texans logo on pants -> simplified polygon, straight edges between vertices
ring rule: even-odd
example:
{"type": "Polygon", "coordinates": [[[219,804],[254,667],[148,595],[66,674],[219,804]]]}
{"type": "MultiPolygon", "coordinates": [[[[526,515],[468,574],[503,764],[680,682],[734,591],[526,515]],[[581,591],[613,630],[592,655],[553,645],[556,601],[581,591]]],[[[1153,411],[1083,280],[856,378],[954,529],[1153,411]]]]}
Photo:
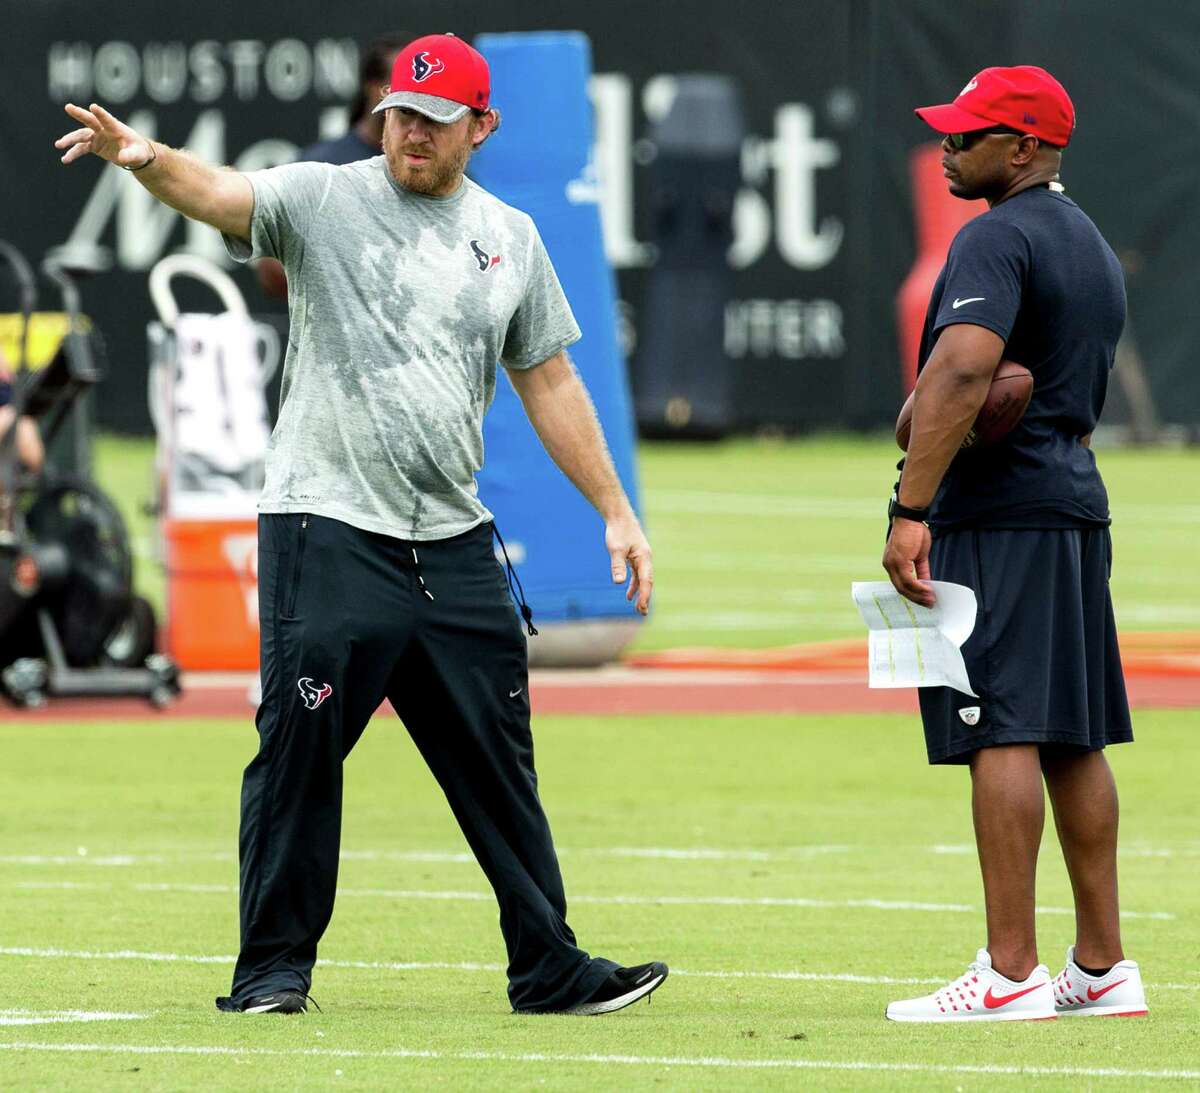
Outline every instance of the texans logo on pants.
{"type": "Polygon", "coordinates": [[[326,683],[316,687],[310,677],[302,677],[298,682],[298,686],[303,702],[308,709],[313,710],[320,706],[323,701],[332,694],[332,686],[326,683]]]}

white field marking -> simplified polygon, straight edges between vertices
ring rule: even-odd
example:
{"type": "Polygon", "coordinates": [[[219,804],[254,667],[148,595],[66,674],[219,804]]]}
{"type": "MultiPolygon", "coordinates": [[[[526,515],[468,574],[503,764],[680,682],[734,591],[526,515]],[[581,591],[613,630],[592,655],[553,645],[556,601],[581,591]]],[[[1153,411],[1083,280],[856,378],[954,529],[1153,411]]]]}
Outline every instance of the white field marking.
{"type": "MultiPolygon", "coordinates": [[[[750,493],[680,489],[655,491],[648,495],[647,506],[656,514],[701,514],[714,513],[774,517],[876,518],[878,507],[877,498],[834,498],[798,497],[792,494],[750,493]]],[[[1121,505],[1113,512],[1121,534],[1129,535],[1149,527],[1161,528],[1162,524],[1200,525],[1200,505],[1167,506],[1158,504],[1133,502],[1121,505]],[[1122,516],[1131,518],[1122,524],[1122,516]]]]}
{"type": "Polygon", "coordinates": [[[157,864],[198,861],[231,861],[237,858],[232,852],[204,852],[196,853],[136,855],[127,854],[111,855],[91,855],[85,852],[72,855],[0,855],[0,865],[79,865],[105,867],[131,867],[144,864],[157,864]]]}
{"type": "MultiPolygon", "coordinates": [[[[891,911],[914,911],[936,913],[979,913],[981,909],[972,905],[872,899],[831,900],[797,897],[673,896],[669,895],[655,896],[625,895],[597,896],[572,894],[571,903],[613,905],[737,906],[790,907],[822,909],[867,909],[891,911]]],[[[338,887],[337,894],[342,897],[471,902],[491,902],[495,900],[493,892],[448,890],[361,889],[338,887]]],[[[154,892],[213,893],[234,893],[238,889],[229,885],[158,883],[142,883],[131,886],[136,890],[154,892]]],[[[1121,917],[1170,921],[1177,917],[1172,913],[1157,911],[1150,912],[1122,911],[1121,917]]],[[[1040,914],[1075,916],[1072,908],[1038,906],[1034,909],[1040,914]]]]}
{"type": "Polygon", "coordinates": [[[113,886],[110,882],[71,882],[67,881],[49,882],[27,881],[29,882],[15,882],[10,886],[15,889],[30,890],[111,890],[113,886]]]}
{"type": "MultiPolygon", "coordinates": [[[[690,860],[779,860],[817,855],[876,852],[874,847],[833,844],[816,844],[768,850],[748,848],[593,847],[579,848],[559,847],[557,853],[561,856],[579,855],[690,860]]],[[[32,855],[0,857],[0,864],[49,865],[103,864],[128,866],[196,861],[234,861],[237,857],[231,853],[185,854],[170,857],[125,855],[104,859],[58,855],[32,855]]],[[[399,862],[475,864],[476,858],[468,851],[436,850],[342,849],[340,859],[346,861],[395,861],[399,862]]]]}
{"type": "MultiPolygon", "coordinates": [[[[212,965],[234,965],[237,959],[235,955],[186,954],[128,950],[104,951],[69,950],[52,948],[14,947],[0,947],[0,956],[17,956],[39,958],[93,960],[125,960],[158,963],[182,963],[212,965]]],[[[421,970],[442,970],[476,972],[484,971],[502,973],[506,966],[496,963],[460,962],[397,962],[334,960],[321,958],[316,963],[322,967],[400,971],[421,970]]]]}
{"type": "Polygon", "coordinates": [[[223,894],[236,893],[238,890],[236,886],[225,884],[179,883],[136,883],[130,886],[136,891],[149,892],[175,892],[199,894],[223,894]]]}
{"type": "Polygon", "coordinates": [[[1176,624],[1185,623],[1195,623],[1200,621],[1200,609],[1185,605],[1130,605],[1126,602],[1116,611],[1122,623],[1149,623],[1168,622],[1176,624]]]}
{"type": "MultiPolygon", "coordinates": [[[[892,854],[915,849],[941,855],[975,856],[977,850],[973,844],[936,844],[928,847],[912,846],[849,844],[813,844],[767,849],[748,847],[559,847],[558,856],[584,855],[594,857],[639,858],[674,860],[786,861],[804,857],[888,853],[892,854]]],[[[212,852],[145,856],[125,855],[96,858],[77,856],[0,856],[0,864],[43,865],[111,865],[168,864],[197,861],[230,862],[237,860],[234,853],[212,852]]],[[[476,860],[470,852],[441,849],[342,849],[340,856],[343,861],[386,861],[427,863],[475,864],[476,860]]],[[[1118,853],[1123,856],[1142,858],[1200,857],[1200,843],[1185,841],[1173,846],[1130,845],[1120,847],[1118,853]]],[[[63,882],[19,882],[12,886],[20,888],[108,887],[104,884],[63,882]]]]}
{"type": "Polygon", "coordinates": [[[858,848],[832,844],[790,848],[778,851],[768,851],[748,849],[639,847],[620,847],[588,849],[576,852],[591,855],[641,859],[690,860],[778,861],[799,857],[827,855],[840,855],[854,852],[858,848]]]}
{"type": "MultiPolygon", "coordinates": [[[[794,970],[687,970],[672,968],[672,976],[718,979],[751,979],[877,985],[945,985],[945,977],[898,977],[840,972],[806,972],[794,970]]],[[[236,955],[185,954],[127,950],[96,951],[27,947],[0,947],[0,956],[29,957],[39,959],[63,959],[218,965],[235,965],[236,955]]],[[[406,962],[345,960],[318,958],[316,967],[359,970],[404,971],[450,971],[504,973],[505,966],[498,963],[474,962],[406,962]]],[[[1151,992],[1162,990],[1200,992],[1200,982],[1194,983],[1149,983],[1151,992]]]]}
{"type": "Polygon", "coordinates": [[[0,1009],[0,1026],[26,1025],[60,1023],[77,1023],[103,1021],[132,1020],[147,1019],[147,1014],[70,1010],[40,1011],[17,1009],[0,1009]]]}
{"type": "Polygon", "coordinates": [[[0,864],[41,865],[71,865],[82,864],[94,866],[111,866],[124,867],[146,863],[162,863],[165,859],[157,855],[145,856],[117,855],[94,857],[83,855],[9,855],[0,857],[0,864]]]}
{"type": "MultiPolygon", "coordinates": [[[[1179,848],[1146,846],[1118,847],[1118,856],[1130,858],[1167,858],[1200,856],[1200,848],[1190,844],[1185,844],[1179,848]]],[[[929,851],[933,854],[975,857],[978,849],[972,844],[940,844],[929,847],[929,851]]]]}
{"type": "Polygon", "coordinates": [[[581,1064],[769,1070],[797,1070],[1054,1077],[1129,1078],[1168,1080],[1200,1080],[1200,1070],[1169,1069],[1141,1070],[1107,1067],[1076,1067],[1014,1066],[991,1064],[923,1064],[856,1060],[744,1059],[715,1056],[655,1056],[496,1052],[476,1051],[454,1052],[397,1048],[371,1051],[312,1047],[292,1049],[220,1046],[16,1042],[0,1043],[0,1049],[19,1052],[44,1052],[100,1054],[379,1059],[432,1059],[452,1061],[581,1064]]]}
{"type": "Polygon", "coordinates": [[[1156,524],[1170,523],[1189,524],[1200,524],[1200,505],[1174,505],[1170,506],[1147,502],[1123,503],[1114,509],[1112,514],[1122,533],[1156,524]],[[1126,514],[1132,514],[1135,518],[1129,521],[1128,526],[1121,522],[1121,518],[1126,514]]]}
{"type": "Polygon", "coordinates": [[[846,499],[817,499],[799,498],[792,494],[755,494],[714,491],[686,490],[655,491],[648,506],[653,513],[694,514],[719,513],[777,518],[794,517],[815,517],[877,519],[879,506],[876,498],[846,499]]]}
{"type": "MultiPolygon", "coordinates": [[[[685,846],[611,846],[559,847],[558,858],[568,858],[580,854],[592,858],[652,858],[676,861],[784,861],[796,858],[809,858],[824,854],[875,853],[872,847],[847,846],[842,843],[815,843],[811,846],[793,846],[765,851],[748,847],[685,846]]],[[[435,851],[373,851],[363,848],[362,851],[342,851],[342,861],[450,861],[475,865],[475,855],[469,852],[435,851]]]]}
{"type": "Polygon", "coordinates": [[[727,611],[684,611],[672,610],[661,619],[656,619],[655,625],[660,630],[681,631],[694,630],[700,627],[718,627],[731,630],[785,630],[792,633],[800,625],[820,625],[824,632],[831,634],[856,633],[861,629],[861,622],[840,620],[830,616],[829,612],[805,612],[793,610],[727,611]]]}
{"type": "MultiPolygon", "coordinates": [[[[703,592],[704,602],[719,607],[742,604],[752,607],[759,604],[776,605],[783,607],[808,606],[840,601],[837,590],[826,587],[816,589],[800,587],[793,582],[786,584],[781,581],[764,582],[759,586],[747,589],[706,582],[703,592]]],[[[669,590],[669,598],[662,609],[667,610],[696,598],[697,592],[669,590]]],[[[853,571],[847,570],[847,580],[853,571]]]]}
{"type": "Polygon", "coordinates": [[[731,562],[728,554],[698,554],[687,552],[672,560],[672,570],[676,572],[711,572],[728,573],[733,567],[739,572],[746,572],[796,575],[816,571],[831,571],[837,573],[850,573],[867,571],[879,565],[879,558],[875,555],[856,556],[852,555],[832,556],[809,555],[799,546],[795,552],[787,554],[763,554],[759,553],[731,562]]]}
{"type": "MultiPolygon", "coordinates": [[[[344,861],[390,861],[432,863],[477,863],[474,855],[469,852],[422,850],[409,851],[369,850],[342,850],[339,857],[344,861]]],[[[559,856],[567,852],[564,850],[558,850],[559,856]]]]}
{"type": "MultiPolygon", "coordinates": [[[[1178,571],[1170,570],[1165,571],[1157,567],[1122,562],[1114,572],[1112,583],[1114,589],[1120,591],[1127,585],[1148,585],[1169,586],[1174,592],[1180,588],[1181,576],[1178,571]]],[[[674,560],[671,567],[676,570],[683,568],[674,560]]],[[[740,558],[736,566],[740,570],[744,567],[740,558]]]]}

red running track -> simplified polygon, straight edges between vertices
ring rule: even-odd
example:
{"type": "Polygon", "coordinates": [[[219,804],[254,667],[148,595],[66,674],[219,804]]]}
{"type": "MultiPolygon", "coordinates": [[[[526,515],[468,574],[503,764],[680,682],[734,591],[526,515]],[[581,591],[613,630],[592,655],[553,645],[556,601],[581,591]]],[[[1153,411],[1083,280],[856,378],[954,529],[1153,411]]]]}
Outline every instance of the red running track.
{"type": "MultiPolygon", "coordinates": [[[[796,715],[877,712],[917,714],[915,690],[870,690],[860,672],[805,673],[662,670],[617,667],[590,671],[538,671],[531,674],[530,689],[534,715],[689,714],[783,713],[796,715]]],[[[0,721],[7,723],[43,720],[115,720],[187,717],[253,717],[248,695],[251,675],[195,675],[185,678],[185,694],[167,710],[157,711],[142,701],[130,699],[52,699],[42,710],[19,710],[0,702],[0,721]]],[[[1200,707],[1200,678],[1139,675],[1127,679],[1131,704],[1135,709],[1200,707]]]]}

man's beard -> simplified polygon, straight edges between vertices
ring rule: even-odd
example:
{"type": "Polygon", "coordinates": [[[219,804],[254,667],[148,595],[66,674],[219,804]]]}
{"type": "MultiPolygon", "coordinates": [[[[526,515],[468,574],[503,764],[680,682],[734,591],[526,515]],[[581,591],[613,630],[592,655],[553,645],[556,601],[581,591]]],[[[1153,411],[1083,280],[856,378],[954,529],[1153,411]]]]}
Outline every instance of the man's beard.
{"type": "Polygon", "coordinates": [[[393,177],[398,184],[411,192],[426,195],[452,192],[458,179],[462,174],[470,155],[470,147],[465,145],[461,148],[438,159],[431,148],[395,149],[389,146],[385,133],[385,152],[389,168],[393,177]],[[410,166],[403,160],[406,153],[429,156],[427,162],[417,167],[410,166]]]}

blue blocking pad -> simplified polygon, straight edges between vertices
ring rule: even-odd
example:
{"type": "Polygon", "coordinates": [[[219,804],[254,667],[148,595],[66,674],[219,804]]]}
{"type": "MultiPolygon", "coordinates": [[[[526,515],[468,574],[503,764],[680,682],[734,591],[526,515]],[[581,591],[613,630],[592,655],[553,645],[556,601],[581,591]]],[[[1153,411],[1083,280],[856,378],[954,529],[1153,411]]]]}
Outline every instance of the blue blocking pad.
{"type": "MultiPolygon", "coordinates": [[[[470,177],[502,200],[529,214],[536,223],[584,336],[568,350],[594,401],[622,483],[637,510],[634,426],[625,365],[617,341],[615,279],[604,254],[594,166],[592,162],[593,122],[587,87],[591,71],[590,46],[584,34],[567,32],[481,35],[473,43],[491,65],[492,103],[502,114],[502,127],[471,160],[470,177]]],[[[552,621],[617,617],[636,618],[621,589],[613,585],[602,520],[546,455],[511,385],[501,377],[484,427],[485,465],[478,478],[481,499],[494,514],[537,620],[552,621]]]]}

